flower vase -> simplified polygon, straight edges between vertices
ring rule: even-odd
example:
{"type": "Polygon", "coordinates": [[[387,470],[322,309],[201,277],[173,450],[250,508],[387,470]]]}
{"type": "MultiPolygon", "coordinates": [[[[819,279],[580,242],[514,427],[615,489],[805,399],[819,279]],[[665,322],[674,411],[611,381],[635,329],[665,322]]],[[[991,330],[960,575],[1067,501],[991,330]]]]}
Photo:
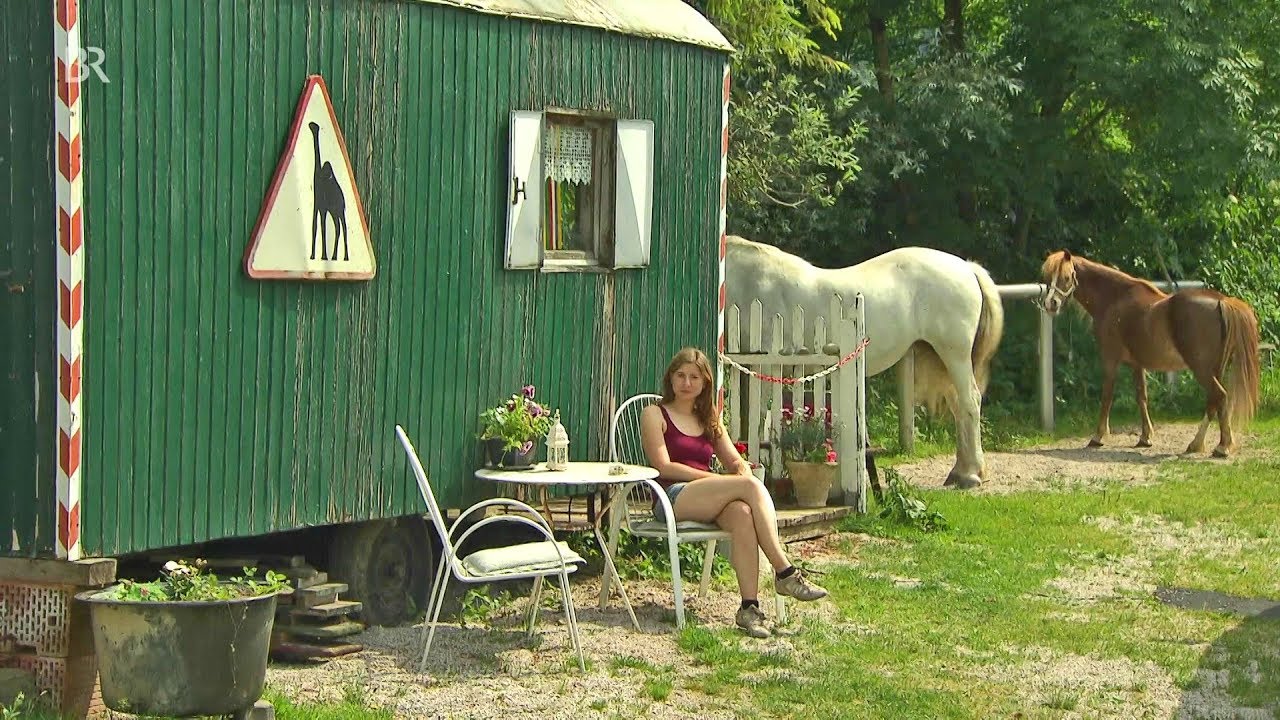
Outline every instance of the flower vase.
{"type": "Polygon", "coordinates": [[[788,473],[792,481],[798,507],[807,508],[824,507],[827,503],[830,490],[835,480],[838,464],[834,462],[804,462],[787,460],[786,465],[788,473]]]}
{"type": "Polygon", "coordinates": [[[483,465],[487,468],[496,468],[501,464],[504,452],[504,441],[499,438],[491,438],[481,440],[481,445],[483,452],[483,465]]]}
{"type": "Polygon", "coordinates": [[[509,470],[525,470],[533,468],[536,461],[536,456],[538,449],[538,444],[531,440],[528,444],[529,448],[528,452],[520,452],[519,449],[506,451],[502,456],[501,465],[502,469],[509,470]]]}
{"type": "Polygon", "coordinates": [[[482,441],[484,452],[484,466],[488,468],[495,468],[507,470],[523,470],[530,469],[534,466],[537,452],[537,442],[529,441],[529,452],[521,453],[518,448],[514,450],[505,450],[505,441],[500,438],[490,438],[482,441]]]}

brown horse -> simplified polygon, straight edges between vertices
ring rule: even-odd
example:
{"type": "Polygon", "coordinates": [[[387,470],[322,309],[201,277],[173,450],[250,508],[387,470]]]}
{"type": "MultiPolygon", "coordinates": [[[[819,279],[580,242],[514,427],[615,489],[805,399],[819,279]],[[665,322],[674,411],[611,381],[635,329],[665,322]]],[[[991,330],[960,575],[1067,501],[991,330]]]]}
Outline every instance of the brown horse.
{"type": "Polygon", "coordinates": [[[1103,362],[1103,382],[1100,420],[1089,447],[1101,446],[1109,433],[1109,417],[1118,367],[1121,363],[1131,366],[1143,426],[1136,446],[1149,447],[1153,429],[1148,410],[1145,370],[1176,371],[1189,368],[1206,392],[1206,413],[1186,452],[1203,453],[1206,431],[1213,418],[1219,422],[1220,440],[1212,455],[1225,458],[1235,447],[1233,429],[1244,430],[1257,407],[1259,389],[1259,329],[1254,311],[1245,301],[1210,290],[1195,289],[1166,294],[1149,282],[1065,251],[1052,252],[1041,267],[1047,287],[1043,308],[1054,315],[1074,298],[1091,317],[1103,362]],[[1229,363],[1233,366],[1228,391],[1222,382],[1229,363]]]}

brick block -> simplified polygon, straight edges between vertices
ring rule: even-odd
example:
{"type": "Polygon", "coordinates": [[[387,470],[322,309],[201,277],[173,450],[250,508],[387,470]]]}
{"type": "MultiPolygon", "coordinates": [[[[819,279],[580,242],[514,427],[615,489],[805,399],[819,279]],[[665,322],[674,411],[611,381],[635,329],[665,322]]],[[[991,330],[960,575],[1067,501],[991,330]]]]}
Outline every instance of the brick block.
{"type": "Polygon", "coordinates": [[[232,716],[233,720],[274,720],[275,716],[273,707],[268,701],[262,700],[258,700],[251,709],[239,711],[232,716]]]}

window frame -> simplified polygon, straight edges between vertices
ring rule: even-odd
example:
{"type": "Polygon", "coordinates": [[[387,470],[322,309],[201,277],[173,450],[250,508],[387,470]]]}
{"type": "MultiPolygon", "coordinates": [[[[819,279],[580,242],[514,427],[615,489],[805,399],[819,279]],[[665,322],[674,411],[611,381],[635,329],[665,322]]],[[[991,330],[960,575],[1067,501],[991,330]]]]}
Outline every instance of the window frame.
{"type": "MultiPolygon", "coordinates": [[[[592,180],[586,187],[590,188],[590,208],[588,220],[591,250],[548,250],[544,244],[542,267],[543,272],[608,272],[613,270],[616,203],[615,175],[616,171],[616,116],[608,114],[568,108],[548,107],[542,111],[544,134],[553,125],[587,127],[592,133],[592,180]]],[[[546,221],[547,201],[545,197],[540,214],[541,223],[546,221]]]]}
{"type": "Polygon", "coordinates": [[[542,110],[514,110],[510,112],[506,198],[506,228],[502,262],[505,269],[550,272],[608,273],[624,269],[643,269],[650,265],[653,240],[654,163],[656,134],[653,120],[622,118],[607,112],[550,106],[542,110]],[[549,128],[557,126],[590,126],[592,133],[592,181],[579,187],[589,190],[589,203],[575,203],[575,211],[587,214],[574,222],[584,227],[592,250],[548,250],[549,195],[555,194],[546,176],[545,143],[549,128]]]}

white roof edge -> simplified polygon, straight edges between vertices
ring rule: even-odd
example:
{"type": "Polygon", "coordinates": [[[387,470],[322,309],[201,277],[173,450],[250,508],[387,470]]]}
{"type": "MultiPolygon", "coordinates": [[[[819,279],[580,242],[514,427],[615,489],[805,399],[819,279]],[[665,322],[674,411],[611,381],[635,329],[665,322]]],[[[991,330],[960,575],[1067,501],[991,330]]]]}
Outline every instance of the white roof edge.
{"type": "Polygon", "coordinates": [[[717,28],[698,11],[681,0],[416,0],[425,3],[450,6],[488,14],[593,27],[628,35],[669,40],[733,53],[734,48],[717,28]]]}

